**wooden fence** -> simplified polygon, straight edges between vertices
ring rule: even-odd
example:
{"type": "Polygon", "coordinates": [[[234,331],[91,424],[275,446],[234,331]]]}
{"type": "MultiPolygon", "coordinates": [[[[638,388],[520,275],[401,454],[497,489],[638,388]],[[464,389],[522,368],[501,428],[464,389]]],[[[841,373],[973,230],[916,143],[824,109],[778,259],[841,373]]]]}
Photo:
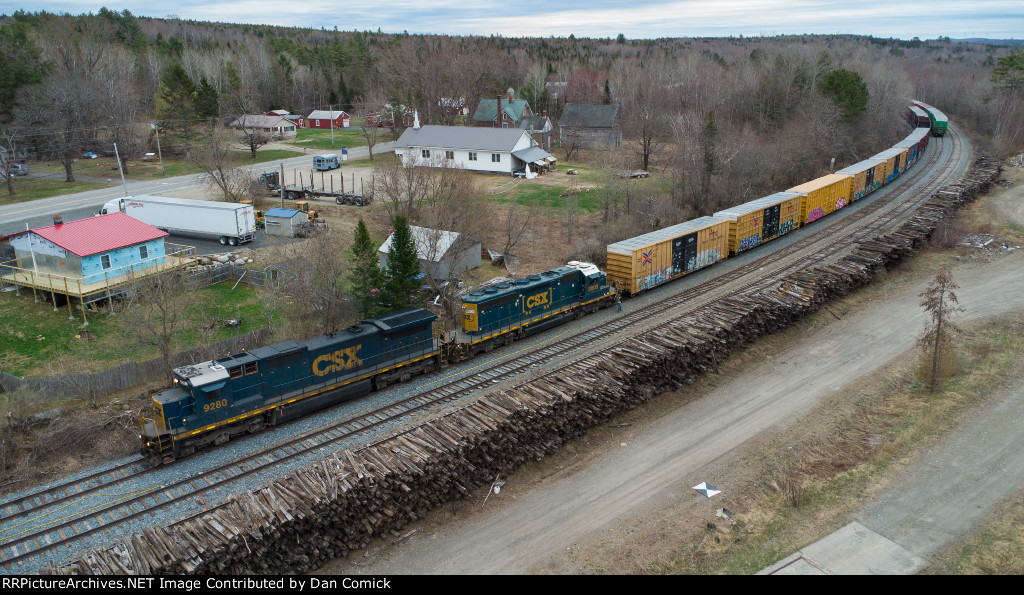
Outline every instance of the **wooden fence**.
{"type": "MultiPolygon", "coordinates": [[[[91,398],[130,388],[151,381],[167,377],[167,367],[161,357],[141,362],[128,362],[100,372],[71,374],[59,376],[22,378],[0,372],[0,393],[13,391],[19,387],[37,392],[47,400],[62,398],[91,398]]],[[[266,345],[271,338],[270,330],[266,328],[230,338],[211,345],[203,346],[173,355],[171,359],[171,368],[201,362],[266,345]]]]}

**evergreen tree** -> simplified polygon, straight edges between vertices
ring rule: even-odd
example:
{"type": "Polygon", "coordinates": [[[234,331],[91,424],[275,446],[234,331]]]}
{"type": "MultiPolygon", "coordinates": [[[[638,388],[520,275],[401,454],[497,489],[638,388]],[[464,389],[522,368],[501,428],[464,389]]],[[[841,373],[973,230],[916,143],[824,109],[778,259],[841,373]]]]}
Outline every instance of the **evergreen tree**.
{"type": "Polygon", "coordinates": [[[383,292],[382,301],[392,311],[400,310],[409,306],[414,302],[414,295],[421,285],[417,277],[421,271],[416,248],[408,222],[404,215],[396,215],[394,222],[394,226],[386,269],[386,279],[383,292]]]}
{"type": "Polygon", "coordinates": [[[358,315],[362,318],[371,318],[382,313],[384,309],[381,305],[381,289],[384,284],[384,275],[379,266],[377,251],[371,240],[368,230],[362,218],[360,218],[356,227],[354,241],[350,248],[352,266],[348,274],[354,296],[357,302],[358,315]]]}
{"type": "Polygon", "coordinates": [[[197,118],[204,119],[216,119],[219,115],[219,107],[218,94],[216,90],[209,82],[204,75],[196,88],[195,97],[195,110],[197,118]]]}
{"type": "Polygon", "coordinates": [[[992,81],[999,88],[1009,93],[1015,93],[1024,92],[1024,56],[1021,52],[998,58],[998,65],[993,67],[992,81]]]}
{"type": "Polygon", "coordinates": [[[162,77],[157,100],[156,110],[158,118],[165,121],[168,127],[180,131],[188,136],[188,132],[192,130],[196,116],[196,87],[180,63],[176,62],[167,68],[162,77]]]}
{"type": "Polygon", "coordinates": [[[867,87],[858,73],[844,69],[830,71],[819,84],[819,90],[834,100],[844,112],[844,120],[848,121],[852,120],[867,109],[869,94],[867,87]]]}

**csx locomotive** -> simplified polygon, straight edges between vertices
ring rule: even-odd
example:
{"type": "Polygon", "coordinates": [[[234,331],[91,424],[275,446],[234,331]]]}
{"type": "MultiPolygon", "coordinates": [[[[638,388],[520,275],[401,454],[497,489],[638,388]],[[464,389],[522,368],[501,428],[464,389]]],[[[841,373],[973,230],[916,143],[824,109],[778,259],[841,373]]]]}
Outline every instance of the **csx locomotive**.
{"type": "Polygon", "coordinates": [[[616,292],[608,286],[605,274],[592,264],[572,262],[565,266],[496,286],[474,291],[462,299],[463,325],[456,332],[433,332],[436,315],[424,308],[410,308],[353,325],[344,330],[305,341],[285,341],[227,357],[173,369],[173,387],[153,396],[152,417],[139,413],[141,452],[153,465],[168,463],[209,445],[220,444],[242,434],[252,433],[360,396],[482,352],[610,305],[616,292]]]}

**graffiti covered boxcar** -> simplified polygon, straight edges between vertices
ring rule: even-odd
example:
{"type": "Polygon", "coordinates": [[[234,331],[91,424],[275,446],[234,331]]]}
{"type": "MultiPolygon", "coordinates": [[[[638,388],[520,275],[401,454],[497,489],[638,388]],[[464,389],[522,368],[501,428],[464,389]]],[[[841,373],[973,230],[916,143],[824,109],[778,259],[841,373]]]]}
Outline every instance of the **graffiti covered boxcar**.
{"type": "Polygon", "coordinates": [[[730,220],[725,217],[702,217],[606,246],[608,280],[625,293],[635,294],[708,266],[728,257],[730,220]]]}
{"type": "Polygon", "coordinates": [[[714,217],[725,217],[734,222],[730,225],[729,246],[730,256],[734,255],[786,234],[798,227],[801,213],[802,195],[794,192],[780,192],[714,213],[714,217]]]}

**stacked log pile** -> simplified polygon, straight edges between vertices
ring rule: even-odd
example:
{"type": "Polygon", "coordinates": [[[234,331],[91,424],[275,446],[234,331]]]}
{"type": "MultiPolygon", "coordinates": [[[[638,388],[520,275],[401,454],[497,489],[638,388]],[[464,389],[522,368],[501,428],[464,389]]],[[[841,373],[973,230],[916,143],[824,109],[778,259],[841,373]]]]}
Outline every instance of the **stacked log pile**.
{"type": "Polygon", "coordinates": [[[258,490],[238,496],[218,508],[170,526],[144,530],[104,550],[90,552],[65,565],[46,568],[48,573],[121,574],[195,573],[199,574],[284,573],[306,572],[367,545],[375,537],[399,537],[402,529],[440,504],[463,498],[529,460],[540,460],[590,428],[665,391],[674,389],[717,367],[734,348],[791,325],[795,321],[863,285],[924,242],[950,212],[986,190],[1000,173],[998,161],[983,157],[962,182],[942,189],[896,232],[862,241],[852,254],[834,263],[805,269],[767,287],[725,299],[611,348],[505,391],[484,395],[474,402],[360,450],[340,452],[258,490]]]}

